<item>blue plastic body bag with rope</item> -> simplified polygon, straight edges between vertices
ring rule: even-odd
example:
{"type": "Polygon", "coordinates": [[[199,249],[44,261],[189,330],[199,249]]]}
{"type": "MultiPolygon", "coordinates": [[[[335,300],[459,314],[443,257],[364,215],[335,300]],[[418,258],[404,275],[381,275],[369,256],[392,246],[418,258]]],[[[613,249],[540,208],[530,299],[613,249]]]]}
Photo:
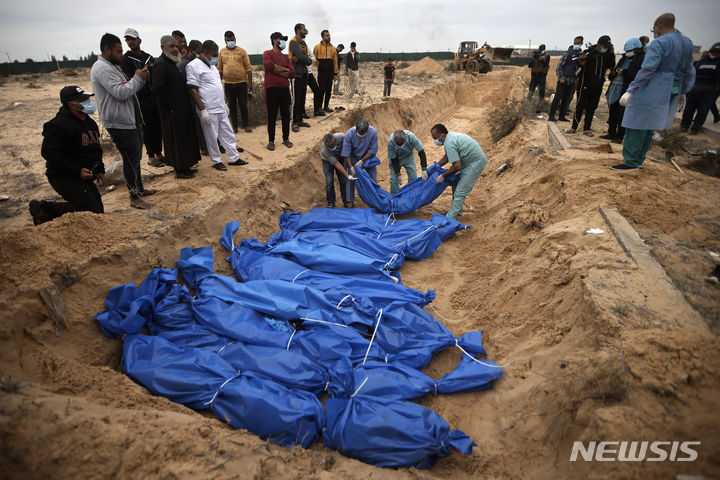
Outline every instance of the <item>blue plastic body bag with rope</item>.
{"type": "Polygon", "coordinates": [[[430,203],[440,196],[447,187],[456,185],[458,181],[456,175],[451,175],[440,184],[436,183],[437,176],[447,171],[435,163],[427,169],[428,178],[427,182],[420,178],[414,179],[401,188],[394,196],[380,187],[363,169],[356,169],[357,178],[356,185],[358,193],[365,203],[378,211],[385,213],[393,213],[397,215],[402,215],[411,213],[423,206],[430,203]]]}

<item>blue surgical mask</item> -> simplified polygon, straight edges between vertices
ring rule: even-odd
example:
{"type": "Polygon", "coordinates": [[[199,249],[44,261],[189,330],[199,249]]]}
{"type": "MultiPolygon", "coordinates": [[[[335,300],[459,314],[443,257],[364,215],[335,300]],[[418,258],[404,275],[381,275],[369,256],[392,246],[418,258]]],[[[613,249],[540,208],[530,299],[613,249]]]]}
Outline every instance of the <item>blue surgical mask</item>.
{"type": "Polygon", "coordinates": [[[211,57],[209,62],[211,66],[217,66],[218,64],[218,57],[211,57]]]}
{"type": "Polygon", "coordinates": [[[545,53],[545,50],[539,50],[541,51],[538,53],[543,54],[545,53]]]}
{"type": "Polygon", "coordinates": [[[96,106],[94,102],[91,98],[88,98],[87,100],[81,103],[81,111],[86,114],[89,115],[93,114],[96,110],[96,106]]]}
{"type": "Polygon", "coordinates": [[[234,49],[236,45],[236,41],[227,41],[226,44],[229,49],[234,49]]]}
{"type": "Polygon", "coordinates": [[[581,50],[582,46],[583,45],[574,44],[573,47],[574,50],[581,50]]]}
{"type": "Polygon", "coordinates": [[[443,146],[444,145],[444,141],[437,138],[438,139],[434,139],[434,141],[435,145],[439,146],[443,146]]]}
{"type": "Polygon", "coordinates": [[[278,47],[280,50],[284,50],[286,46],[286,41],[282,40],[281,39],[278,43],[278,47]]]}
{"type": "Polygon", "coordinates": [[[358,139],[362,139],[366,136],[367,132],[362,134],[361,134],[356,131],[356,136],[358,139]]]}

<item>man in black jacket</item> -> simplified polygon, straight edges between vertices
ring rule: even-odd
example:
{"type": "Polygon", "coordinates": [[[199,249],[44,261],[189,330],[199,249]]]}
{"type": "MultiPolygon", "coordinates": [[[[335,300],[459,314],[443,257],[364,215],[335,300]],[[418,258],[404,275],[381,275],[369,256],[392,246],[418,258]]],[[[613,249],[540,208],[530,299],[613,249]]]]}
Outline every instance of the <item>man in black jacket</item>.
{"type": "Polygon", "coordinates": [[[694,64],[696,75],[695,83],[692,89],[686,96],[686,102],[681,121],[681,128],[686,129],[690,128],[690,134],[695,135],[700,132],[702,127],[705,122],[712,105],[714,105],[720,89],[720,41],[710,47],[710,51],[694,64]]]}
{"type": "Polygon", "coordinates": [[[85,211],[103,213],[104,209],[100,194],[93,181],[97,179],[100,186],[105,182],[99,131],[97,124],[89,115],[95,112],[95,105],[91,98],[93,94],[85,92],[77,86],[66,86],[60,92],[61,107],[53,119],[44,124],[41,154],[46,160],[46,174],[50,184],[67,202],[49,202],[42,200],[30,200],[29,207],[35,226],[70,212],[85,211]]]}
{"type": "Polygon", "coordinates": [[[308,32],[304,24],[299,23],[295,25],[295,36],[289,42],[289,51],[288,55],[291,61],[296,74],[292,82],[294,89],[292,116],[292,130],[297,133],[301,127],[310,127],[309,123],[305,122],[304,117],[309,71],[308,67],[313,63],[308,53],[308,48],[305,39],[308,32]]]}
{"type": "Polygon", "coordinates": [[[570,121],[566,117],[571,100],[576,87],[578,63],[578,58],[581,52],[583,39],[583,36],[576,36],[573,43],[563,55],[557,65],[556,70],[556,75],[558,79],[556,87],[556,91],[549,110],[549,121],[570,121]],[[558,108],[559,105],[559,114],[557,119],[555,119],[555,113],[558,108]]]}
{"type": "MultiPolygon", "coordinates": [[[[143,140],[150,165],[156,167],[164,167],[164,158],[162,154],[162,135],[160,118],[152,88],[152,82],[150,78],[136,94],[141,110],[143,122],[143,140]]],[[[140,49],[141,41],[137,30],[129,27],[125,32],[125,41],[130,50],[125,52],[121,68],[128,79],[132,78],[137,70],[147,66],[150,71],[155,59],[149,54],[140,49]]]]}
{"type": "Polygon", "coordinates": [[[565,133],[575,133],[584,114],[584,134],[593,136],[591,129],[592,119],[600,99],[607,70],[615,67],[615,58],[612,44],[609,36],[605,35],[600,37],[597,43],[581,54],[578,60],[581,70],[578,76],[578,98],[571,128],[565,133]]]}
{"type": "Polygon", "coordinates": [[[641,41],[637,38],[631,38],[624,45],[624,53],[608,76],[610,84],[607,90],[606,97],[609,108],[608,127],[608,134],[598,137],[604,139],[611,140],[615,143],[622,144],[625,132],[625,128],[621,126],[625,108],[619,101],[621,97],[627,90],[641,68],[644,60],[645,54],[641,41]]]}
{"type": "Polygon", "coordinates": [[[162,54],[155,64],[152,74],[153,82],[152,86],[159,110],[162,124],[162,130],[167,158],[166,162],[175,169],[176,179],[190,179],[196,175],[192,168],[200,161],[199,147],[196,135],[195,124],[195,115],[190,102],[190,96],[187,89],[185,76],[180,72],[176,65],[180,60],[179,47],[175,38],[169,35],[165,35],[161,39],[162,54]]]}

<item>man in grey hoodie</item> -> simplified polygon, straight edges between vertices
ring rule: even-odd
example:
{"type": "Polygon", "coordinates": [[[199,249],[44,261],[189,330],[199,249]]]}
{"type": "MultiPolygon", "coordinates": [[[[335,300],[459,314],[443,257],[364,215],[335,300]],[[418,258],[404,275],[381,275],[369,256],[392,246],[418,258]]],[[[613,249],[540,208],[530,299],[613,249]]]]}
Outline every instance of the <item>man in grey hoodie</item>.
{"type": "Polygon", "coordinates": [[[140,167],[143,146],[142,127],[142,116],[136,94],[143,86],[149,75],[147,67],[136,70],[134,75],[129,81],[120,68],[123,60],[123,53],[120,39],[115,35],[107,33],[101,39],[101,55],[93,65],[91,71],[91,82],[96,98],[100,117],[103,125],[111,136],[123,159],[123,172],[129,192],[131,206],[140,209],[148,209],[152,207],[142,198],[158,192],[151,189],[143,189],[140,167]]]}

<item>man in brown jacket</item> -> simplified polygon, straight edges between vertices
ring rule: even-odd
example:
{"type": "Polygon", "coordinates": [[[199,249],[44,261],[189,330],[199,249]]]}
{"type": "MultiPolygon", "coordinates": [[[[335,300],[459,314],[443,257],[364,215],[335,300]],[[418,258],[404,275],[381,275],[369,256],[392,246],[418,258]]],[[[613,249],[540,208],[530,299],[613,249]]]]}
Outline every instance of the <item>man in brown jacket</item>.
{"type": "MultiPolygon", "coordinates": [[[[528,66],[531,70],[531,77],[529,89],[528,99],[531,99],[536,87],[538,88],[539,97],[539,101],[544,100],[547,74],[549,70],[550,60],[550,55],[546,53],[546,46],[542,43],[534,54],[528,66]]],[[[540,112],[540,103],[538,102],[537,112],[540,112]]]]}
{"type": "Polygon", "coordinates": [[[219,51],[217,68],[223,83],[226,100],[229,108],[230,119],[234,132],[238,133],[238,121],[237,108],[239,103],[242,120],[242,126],[246,132],[253,132],[248,123],[248,112],[247,103],[248,91],[252,92],[252,69],[247,52],[242,48],[236,45],[236,39],[233,31],[225,31],[224,38],[227,46],[219,51]]]}

